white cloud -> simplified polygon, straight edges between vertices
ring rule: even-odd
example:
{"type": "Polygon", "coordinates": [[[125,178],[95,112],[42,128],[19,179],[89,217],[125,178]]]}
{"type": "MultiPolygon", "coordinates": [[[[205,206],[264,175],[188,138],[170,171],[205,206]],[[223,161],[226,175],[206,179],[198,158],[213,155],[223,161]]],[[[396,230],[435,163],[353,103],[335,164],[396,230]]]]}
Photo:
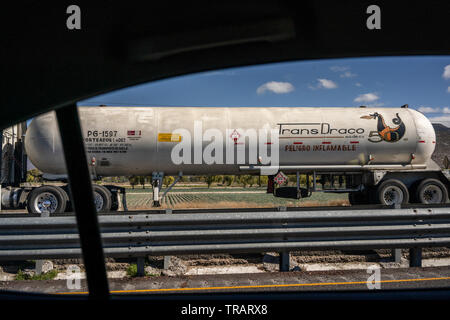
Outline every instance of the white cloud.
{"type": "Polygon", "coordinates": [[[342,78],[352,78],[357,76],[357,74],[353,73],[350,71],[350,67],[346,66],[333,66],[329,68],[331,69],[330,70],[334,72],[338,72],[341,73],[340,76],[342,78]]]}
{"type": "Polygon", "coordinates": [[[256,92],[258,93],[256,94],[262,94],[266,92],[266,91],[270,91],[275,93],[278,94],[283,94],[288,93],[294,90],[295,89],[293,85],[291,83],[287,82],[282,82],[272,81],[264,84],[257,88],[256,92]]]}
{"type": "Polygon", "coordinates": [[[450,93],[450,85],[447,89],[447,92],[450,93]]]}
{"type": "Polygon", "coordinates": [[[418,112],[419,111],[423,113],[437,113],[450,114],[450,107],[442,107],[444,108],[436,107],[437,108],[427,107],[422,106],[418,108],[418,112]]]}
{"type": "Polygon", "coordinates": [[[330,70],[334,72],[342,72],[350,69],[349,67],[343,66],[334,66],[330,67],[330,70]]]}
{"type": "Polygon", "coordinates": [[[365,93],[367,94],[362,94],[355,98],[354,101],[355,102],[371,102],[375,101],[379,99],[379,95],[378,97],[375,93],[365,93]]]}
{"type": "Polygon", "coordinates": [[[423,113],[438,113],[442,110],[440,108],[436,108],[421,106],[418,108],[418,112],[419,111],[423,113]]]}
{"type": "Polygon", "coordinates": [[[323,89],[334,89],[338,87],[337,83],[334,82],[334,81],[327,79],[317,79],[317,84],[315,85],[308,84],[308,88],[312,90],[323,89]]]}
{"type": "Polygon", "coordinates": [[[427,118],[433,123],[439,123],[443,124],[448,127],[450,128],[450,116],[441,116],[439,117],[433,117],[427,118]]]}
{"type": "Polygon", "coordinates": [[[347,71],[340,75],[341,78],[352,78],[357,76],[358,75],[349,71],[347,71]]]}
{"type": "Polygon", "coordinates": [[[316,80],[320,83],[316,86],[319,88],[332,89],[334,89],[338,87],[336,83],[331,80],[325,79],[318,79],[316,80]]]}
{"type": "Polygon", "coordinates": [[[450,64],[444,67],[444,72],[442,76],[445,79],[450,79],[450,64]]]}
{"type": "Polygon", "coordinates": [[[358,82],[354,84],[356,85],[354,86],[361,87],[362,85],[362,84],[358,82]]]}

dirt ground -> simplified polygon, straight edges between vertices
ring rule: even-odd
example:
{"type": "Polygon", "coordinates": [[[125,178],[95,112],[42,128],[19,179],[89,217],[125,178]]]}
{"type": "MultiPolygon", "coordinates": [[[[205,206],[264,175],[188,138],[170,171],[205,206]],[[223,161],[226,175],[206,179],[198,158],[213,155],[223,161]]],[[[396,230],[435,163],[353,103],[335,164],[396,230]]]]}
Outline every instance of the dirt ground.
{"type": "MultiPolygon", "coordinates": [[[[146,276],[178,276],[198,274],[254,273],[259,272],[277,272],[279,268],[279,256],[277,252],[268,252],[259,254],[219,254],[174,256],[170,257],[164,267],[164,256],[147,256],[145,263],[146,276]]],[[[402,250],[402,263],[395,263],[390,250],[385,249],[381,250],[318,251],[291,252],[290,267],[292,271],[363,269],[374,264],[382,268],[408,267],[408,250],[402,250]]],[[[31,276],[35,275],[35,264],[33,260],[24,262],[0,262],[0,281],[14,280],[20,271],[31,276]]],[[[136,264],[136,260],[130,259],[120,259],[106,258],[106,266],[109,278],[121,278],[133,276],[129,274],[130,267],[136,264]]],[[[439,248],[429,248],[423,249],[423,256],[424,265],[431,266],[450,265],[450,249],[445,247],[439,248]]],[[[46,271],[57,270],[58,274],[57,279],[64,279],[68,265],[77,265],[83,273],[84,268],[80,259],[67,259],[65,260],[53,260],[46,262],[46,271]]]]}

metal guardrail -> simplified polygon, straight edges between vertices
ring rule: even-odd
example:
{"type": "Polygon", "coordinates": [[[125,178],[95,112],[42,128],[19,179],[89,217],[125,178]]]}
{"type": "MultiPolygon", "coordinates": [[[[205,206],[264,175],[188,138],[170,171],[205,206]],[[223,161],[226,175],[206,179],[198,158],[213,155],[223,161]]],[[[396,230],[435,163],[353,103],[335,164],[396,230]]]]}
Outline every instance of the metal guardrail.
{"type": "MultiPolygon", "coordinates": [[[[113,215],[115,216],[122,215],[161,214],[165,214],[169,213],[174,214],[188,214],[193,213],[197,214],[214,213],[232,213],[236,212],[240,213],[245,212],[273,212],[286,211],[290,212],[313,211],[337,211],[368,210],[379,209],[377,210],[394,209],[423,209],[446,208],[450,208],[450,203],[438,204],[415,204],[403,204],[399,206],[384,206],[380,204],[370,204],[346,206],[338,205],[340,206],[287,206],[270,207],[226,208],[202,208],[180,209],[157,209],[145,210],[115,211],[99,213],[97,215],[113,215]]],[[[24,218],[33,217],[39,217],[42,215],[38,213],[32,213],[16,212],[13,210],[0,211],[0,219],[4,219],[24,217],[24,218]]],[[[51,217],[68,216],[75,216],[75,212],[66,212],[62,213],[53,213],[51,217]]]]}
{"type": "MultiPolygon", "coordinates": [[[[439,246],[450,246],[450,208],[417,208],[415,209],[386,209],[283,212],[246,212],[163,215],[159,214],[115,215],[100,215],[99,220],[105,255],[109,257],[127,257],[140,258],[150,255],[167,255],[223,253],[280,252],[285,254],[297,250],[370,249],[395,248],[417,248],[439,246]]],[[[79,258],[81,253],[75,217],[67,216],[58,217],[36,217],[0,219],[0,260],[13,260],[79,258]]]]}

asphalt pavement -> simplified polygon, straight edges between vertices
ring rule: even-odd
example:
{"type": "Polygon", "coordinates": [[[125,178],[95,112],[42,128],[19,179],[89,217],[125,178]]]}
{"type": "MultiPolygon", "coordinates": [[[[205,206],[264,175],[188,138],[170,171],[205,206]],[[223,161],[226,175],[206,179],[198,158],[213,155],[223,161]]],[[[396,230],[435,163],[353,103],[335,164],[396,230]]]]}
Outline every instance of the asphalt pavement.
{"type": "MultiPolygon", "coordinates": [[[[358,290],[362,291],[375,290],[428,289],[450,288],[450,267],[429,267],[425,268],[398,268],[394,269],[321,271],[307,272],[303,271],[295,272],[279,272],[243,274],[198,275],[169,277],[165,276],[118,279],[109,279],[110,293],[119,294],[154,294],[215,293],[270,292],[303,291],[339,291],[358,290]]],[[[48,281],[18,281],[0,282],[0,290],[9,290],[70,295],[87,294],[86,282],[82,279],[80,288],[68,289],[67,280],[50,280],[48,281]]]]}

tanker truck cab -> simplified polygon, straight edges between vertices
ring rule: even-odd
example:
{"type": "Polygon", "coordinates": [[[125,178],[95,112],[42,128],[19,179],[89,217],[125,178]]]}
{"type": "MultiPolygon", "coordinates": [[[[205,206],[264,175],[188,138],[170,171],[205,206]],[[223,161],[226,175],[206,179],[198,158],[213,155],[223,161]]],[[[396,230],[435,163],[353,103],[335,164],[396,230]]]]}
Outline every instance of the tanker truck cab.
{"type": "MultiPolygon", "coordinates": [[[[72,210],[70,190],[68,184],[65,163],[62,151],[61,141],[55,115],[51,112],[34,118],[27,128],[26,123],[21,123],[20,126],[25,126],[26,131],[24,145],[16,145],[17,152],[26,154],[31,163],[42,172],[43,186],[29,186],[21,187],[20,183],[26,182],[24,179],[2,183],[2,209],[21,209],[26,208],[29,213],[48,214],[61,213],[72,210]]],[[[125,188],[109,185],[92,184],[95,205],[98,212],[116,211],[122,205],[126,210],[125,188]],[[121,201],[119,194],[124,194],[121,201]]],[[[27,172],[26,167],[27,162],[25,157],[18,157],[14,163],[16,171],[27,172]]],[[[91,175],[93,179],[99,178],[95,173],[95,162],[90,162],[91,175]]],[[[26,173],[20,175],[26,178],[26,173]]],[[[8,167],[8,163],[3,164],[8,167]]]]}

